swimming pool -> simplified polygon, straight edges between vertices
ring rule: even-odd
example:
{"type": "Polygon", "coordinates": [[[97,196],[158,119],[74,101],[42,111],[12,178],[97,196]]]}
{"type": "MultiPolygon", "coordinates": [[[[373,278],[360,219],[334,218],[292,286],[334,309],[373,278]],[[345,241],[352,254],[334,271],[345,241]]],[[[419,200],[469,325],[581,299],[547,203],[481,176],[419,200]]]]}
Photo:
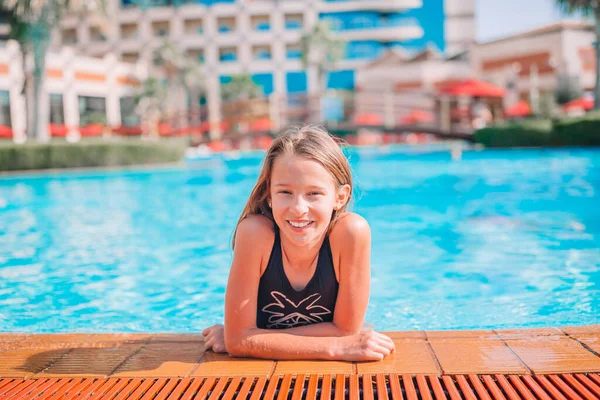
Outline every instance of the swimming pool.
{"type": "MultiPolygon", "coordinates": [[[[403,147],[350,150],[350,157],[358,187],[354,210],[367,217],[372,229],[372,292],[367,318],[379,330],[497,328],[599,324],[600,320],[600,150],[490,150],[465,152],[461,161],[452,161],[447,151],[418,154],[403,147]]],[[[0,178],[0,331],[50,332],[165,331],[193,332],[222,321],[224,291],[231,257],[230,242],[236,220],[257,176],[262,153],[250,153],[233,159],[216,158],[211,162],[168,169],[15,175],[0,178]]]]}

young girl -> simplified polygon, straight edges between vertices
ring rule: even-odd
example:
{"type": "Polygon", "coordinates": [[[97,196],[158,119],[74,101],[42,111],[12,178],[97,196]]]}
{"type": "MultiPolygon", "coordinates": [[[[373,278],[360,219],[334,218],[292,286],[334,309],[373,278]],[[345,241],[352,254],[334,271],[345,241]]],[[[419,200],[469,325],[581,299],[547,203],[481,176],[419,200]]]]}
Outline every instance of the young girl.
{"type": "Polygon", "coordinates": [[[323,129],[312,125],[289,131],[275,139],[267,152],[260,175],[238,222],[233,241],[234,254],[225,297],[225,324],[204,329],[206,349],[238,356],[272,359],[318,359],[356,361],[379,360],[394,350],[394,343],[389,337],[373,331],[361,331],[368,303],[370,279],[370,227],[363,218],[346,210],[352,193],[352,179],[348,162],[335,140],[323,129]]]}

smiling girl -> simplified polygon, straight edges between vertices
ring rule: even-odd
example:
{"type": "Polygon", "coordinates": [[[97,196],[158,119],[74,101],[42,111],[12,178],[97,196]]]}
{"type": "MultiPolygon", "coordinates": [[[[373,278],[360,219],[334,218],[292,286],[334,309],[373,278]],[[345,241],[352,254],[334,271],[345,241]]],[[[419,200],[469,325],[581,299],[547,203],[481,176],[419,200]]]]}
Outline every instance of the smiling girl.
{"type": "Polygon", "coordinates": [[[349,164],[336,141],[323,129],[314,125],[291,130],[274,140],[265,157],[260,175],[238,222],[233,240],[234,254],[225,296],[225,324],[212,326],[204,331],[206,349],[238,356],[273,359],[380,360],[394,350],[394,343],[389,337],[371,330],[361,331],[369,299],[371,234],[368,223],[359,215],[346,211],[352,192],[352,179],[349,164]]]}

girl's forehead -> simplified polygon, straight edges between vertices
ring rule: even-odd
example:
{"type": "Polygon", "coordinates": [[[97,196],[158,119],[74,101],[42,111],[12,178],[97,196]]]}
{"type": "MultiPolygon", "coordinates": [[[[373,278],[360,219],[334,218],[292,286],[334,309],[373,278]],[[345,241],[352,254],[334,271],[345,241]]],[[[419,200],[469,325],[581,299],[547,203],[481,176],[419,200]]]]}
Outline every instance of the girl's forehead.
{"type": "Polygon", "coordinates": [[[272,177],[273,184],[282,183],[292,183],[307,180],[313,181],[315,183],[320,183],[324,184],[333,183],[333,176],[322,164],[314,160],[309,159],[305,157],[294,155],[281,155],[275,159],[272,171],[272,177]]]}

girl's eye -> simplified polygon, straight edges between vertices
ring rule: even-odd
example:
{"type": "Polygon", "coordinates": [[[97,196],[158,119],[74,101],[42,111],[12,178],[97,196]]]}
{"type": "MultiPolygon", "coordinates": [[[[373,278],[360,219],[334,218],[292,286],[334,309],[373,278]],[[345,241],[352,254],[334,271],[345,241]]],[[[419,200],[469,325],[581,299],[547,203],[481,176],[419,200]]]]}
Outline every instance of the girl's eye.
{"type": "Polygon", "coordinates": [[[290,194],[291,192],[287,190],[283,190],[278,193],[282,194],[290,194]]]}
{"type": "Polygon", "coordinates": [[[310,192],[309,195],[313,196],[317,195],[321,195],[321,193],[319,192],[310,192]]]}

